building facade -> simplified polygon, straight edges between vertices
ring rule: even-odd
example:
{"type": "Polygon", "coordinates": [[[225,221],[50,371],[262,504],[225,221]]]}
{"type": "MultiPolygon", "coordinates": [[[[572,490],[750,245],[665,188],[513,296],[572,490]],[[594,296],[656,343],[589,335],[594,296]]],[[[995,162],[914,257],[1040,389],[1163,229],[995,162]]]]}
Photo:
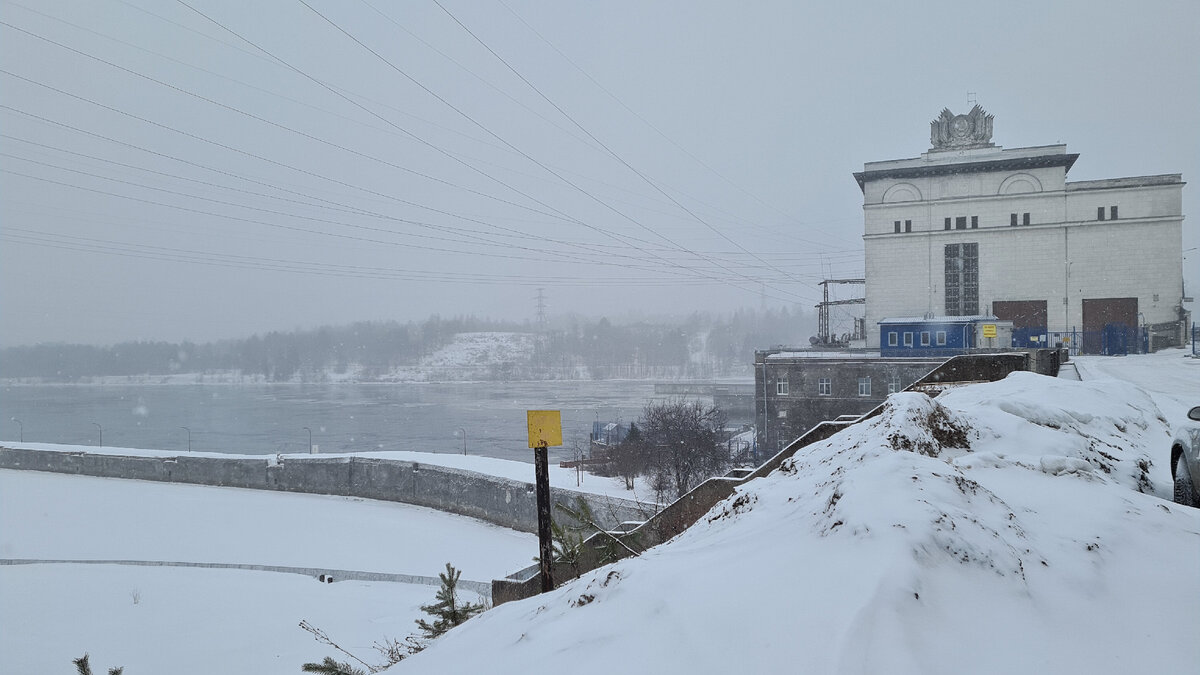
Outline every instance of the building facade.
{"type": "Polygon", "coordinates": [[[992,117],[977,106],[965,116],[945,111],[931,125],[932,148],[916,158],[867,163],[855,177],[863,193],[867,348],[879,348],[878,322],[890,317],[991,315],[1013,322],[1014,347],[1043,347],[1061,343],[1083,353],[1100,353],[1142,330],[1151,349],[1182,342],[1189,315],[1183,304],[1181,174],[1070,182],[1065,179],[1078,157],[1059,145],[1005,149],[992,143],[992,117]]]}
{"type": "Polygon", "coordinates": [[[884,401],[889,394],[903,390],[942,364],[946,358],[883,358],[877,353],[855,353],[826,351],[777,349],[757,351],[755,361],[756,387],[756,423],[760,452],[769,457],[787,444],[821,422],[845,415],[860,415],[870,411],[884,401]]]}

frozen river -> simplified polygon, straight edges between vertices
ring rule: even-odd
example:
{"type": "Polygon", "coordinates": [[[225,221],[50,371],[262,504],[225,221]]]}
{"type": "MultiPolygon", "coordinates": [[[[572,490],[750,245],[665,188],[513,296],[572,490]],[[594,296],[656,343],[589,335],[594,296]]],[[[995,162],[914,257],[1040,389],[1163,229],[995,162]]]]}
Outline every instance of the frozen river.
{"type": "Polygon", "coordinates": [[[655,398],[652,381],[571,382],[364,384],[283,384],[13,385],[0,387],[0,440],[17,440],[23,432],[24,441],[80,445],[99,445],[101,433],[106,446],[175,450],[188,450],[188,428],[192,450],[255,454],[308,451],[308,428],[321,452],[400,450],[463,453],[463,430],[468,453],[508,459],[533,461],[526,442],[526,409],[561,409],[565,446],[551,449],[552,460],[572,457],[574,440],[586,448],[593,421],[635,420],[645,404],[655,398]]]}

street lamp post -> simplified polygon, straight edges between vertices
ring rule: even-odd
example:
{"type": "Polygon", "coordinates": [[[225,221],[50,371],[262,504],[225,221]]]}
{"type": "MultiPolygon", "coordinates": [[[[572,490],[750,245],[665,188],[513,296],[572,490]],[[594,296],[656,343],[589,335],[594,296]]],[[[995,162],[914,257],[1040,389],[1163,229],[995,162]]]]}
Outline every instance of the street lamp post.
{"type": "Polygon", "coordinates": [[[459,431],[462,435],[463,443],[463,454],[466,455],[467,453],[467,437],[466,432],[464,427],[459,427],[459,431]]]}
{"type": "Polygon", "coordinates": [[[14,417],[12,417],[11,420],[17,423],[19,427],[19,441],[23,444],[23,426],[22,421],[14,417]]]}
{"type": "Polygon", "coordinates": [[[191,442],[191,433],[189,428],[185,426],[179,427],[187,432],[187,438],[188,452],[190,453],[192,449],[191,442]]]}
{"type": "Polygon", "coordinates": [[[102,426],[97,422],[92,421],[92,424],[98,427],[98,446],[103,448],[102,430],[102,426]]]}
{"type": "Polygon", "coordinates": [[[312,433],[310,427],[304,427],[302,428],[308,432],[308,448],[309,454],[312,454],[312,433]]]}

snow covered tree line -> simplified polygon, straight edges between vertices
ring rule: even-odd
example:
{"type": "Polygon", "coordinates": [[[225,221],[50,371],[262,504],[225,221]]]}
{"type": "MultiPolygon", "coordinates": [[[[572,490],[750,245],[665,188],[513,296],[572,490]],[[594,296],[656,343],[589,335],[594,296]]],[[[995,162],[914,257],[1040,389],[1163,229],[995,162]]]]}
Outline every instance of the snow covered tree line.
{"type": "Polygon", "coordinates": [[[725,316],[695,313],[684,319],[639,320],[626,322],[570,317],[543,331],[529,323],[461,317],[445,319],[435,315],[422,322],[361,322],[344,326],[268,334],[207,343],[146,341],[103,346],[48,344],[0,348],[0,378],[45,378],[61,382],[100,376],[159,376],[180,373],[234,372],[271,381],[319,381],[325,372],[342,373],[355,366],[367,380],[384,375],[392,368],[419,366],[421,359],[449,344],[459,333],[484,332],[537,333],[534,352],[527,363],[506,363],[482,375],[496,379],[559,379],[633,377],[705,377],[749,373],[755,348],[800,341],[812,332],[812,314],[786,308],[776,311],[741,310],[725,316]]]}

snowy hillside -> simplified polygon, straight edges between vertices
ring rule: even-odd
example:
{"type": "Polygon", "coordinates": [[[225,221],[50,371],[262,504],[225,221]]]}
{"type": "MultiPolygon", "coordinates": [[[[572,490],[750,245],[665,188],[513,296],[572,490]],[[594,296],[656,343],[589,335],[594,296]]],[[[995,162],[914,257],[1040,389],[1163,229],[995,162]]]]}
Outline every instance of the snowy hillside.
{"type": "Polygon", "coordinates": [[[1074,382],[1018,373],[1001,382],[967,387],[933,400],[919,394],[896,394],[883,415],[808,448],[771,476],[751,482],[677,539],[637,557],[598,570],[547,595],[499,607],[448,634],[431,648],[388,672],[621,672],[905,674],[1194,672],[1200,617],[1194,602],[1200,595],[1200,512],[1167,502],[1164,459],[1169,424],[1146,391],[1114,379],[1074,382]]]}

